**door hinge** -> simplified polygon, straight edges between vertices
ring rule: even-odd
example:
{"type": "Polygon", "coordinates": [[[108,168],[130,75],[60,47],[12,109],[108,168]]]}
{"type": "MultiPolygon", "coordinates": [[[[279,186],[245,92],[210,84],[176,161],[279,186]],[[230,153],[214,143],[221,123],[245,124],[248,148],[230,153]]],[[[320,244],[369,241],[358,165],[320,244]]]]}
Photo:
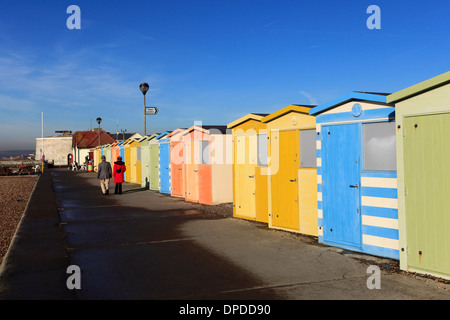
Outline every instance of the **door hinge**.
{"type": "Polygon", "coordinates": [[[407,196],[407,189],[408,188],[404,187],[404,195],[407,196]]]}

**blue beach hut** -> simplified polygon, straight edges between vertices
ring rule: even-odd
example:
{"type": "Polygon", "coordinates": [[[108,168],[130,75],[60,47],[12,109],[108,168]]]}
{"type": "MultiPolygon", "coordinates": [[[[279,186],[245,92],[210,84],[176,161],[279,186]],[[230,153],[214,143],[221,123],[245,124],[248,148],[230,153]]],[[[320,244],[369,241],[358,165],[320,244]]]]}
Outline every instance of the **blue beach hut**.
{"type": "Polygon", "coordinates": [[[170,162],[171,164],[170,157],[170,135],[171,131],[165,131],[160,135],[159,140],[159,185],[160,187],[159,192],[167,194],[171,194],[170,175],[170,169],[171,171],[170,162]]]}
{"type": "Polygon", "coordinates": [[[123,162],[125,158],[125,153],[124,144],[125,140],[123,141],[121,141],[119,145],[119,150],[120,150],[119,152],[120,156],[122,159],[123,162]]]}
{"type": "Polygon", "coordinates": [[[385,103],[387,94],[362,92],[352,92],[311,109],[309,114],[316,116],[316,126],[318,209],[319,242],[330,245],[368,254],[396,259],[399,259],[398,211],[397,190],[395,109],[393,105],[385,103]]]}

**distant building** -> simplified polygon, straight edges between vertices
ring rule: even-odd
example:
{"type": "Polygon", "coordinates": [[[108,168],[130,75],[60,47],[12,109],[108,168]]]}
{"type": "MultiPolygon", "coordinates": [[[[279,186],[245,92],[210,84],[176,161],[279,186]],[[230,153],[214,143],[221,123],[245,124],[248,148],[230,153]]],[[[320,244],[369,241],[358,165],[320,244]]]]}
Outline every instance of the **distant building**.
{"type": "MultiPolygon", "coordinates": [[[[74,160],[79,164],[85,163],[86,157],[89,159],[93,159],[93,154],[89,151],[99,145],[99,129],[93,129],[86,131],[78,131],[73,134],[72,139],[72,146],[74,158],[74,160]]],[[[100,145],[108,144],[115,142],[115,139],[111,137],[109,133],[101,129],[100,130],[100,145]]]]}
{"type": "Polygon", "coordinates": [[[67,132],[62,135],[43,137],[45,138],[36,138],[36,145],[35,160],[41,160],[43,153],[45,156],[45,160],[48,161],[56,166],[62,166],[69,165],[71,162],[73,157],[72,150],[72,136],[71,132],[67,132]]]}

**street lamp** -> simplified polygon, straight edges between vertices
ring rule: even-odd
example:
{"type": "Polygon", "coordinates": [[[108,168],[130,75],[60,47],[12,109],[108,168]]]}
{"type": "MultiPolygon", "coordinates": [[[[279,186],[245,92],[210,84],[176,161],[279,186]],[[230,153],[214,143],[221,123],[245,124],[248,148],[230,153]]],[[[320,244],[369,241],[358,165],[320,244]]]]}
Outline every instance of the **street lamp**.
{"type": "Polygon", "coordinates": [[[123,136],[123,140],[125,140],[124,137],[125,132],[127,132],[127,129],[121,129],[122,134],[123,136]]]}
{"type": "Polygon", "coordinates": [[[100,132],[101,134],[100,129],[100,124],[102,120],[99,116],[96,120],[99,126],[98,135],[99,135],[98,142],[99,147],[100,145],[100,132]]]}
{"type": "Polygon", "coordinates": [[[144,136],[146,136],[146,109],[145,111],[146,105],[146,100],[145,96],[147,92],[149,89],[149,85],[147,83],[143,82],[144,83],[141,83],[139,87],[144,96],[144,136]]]}

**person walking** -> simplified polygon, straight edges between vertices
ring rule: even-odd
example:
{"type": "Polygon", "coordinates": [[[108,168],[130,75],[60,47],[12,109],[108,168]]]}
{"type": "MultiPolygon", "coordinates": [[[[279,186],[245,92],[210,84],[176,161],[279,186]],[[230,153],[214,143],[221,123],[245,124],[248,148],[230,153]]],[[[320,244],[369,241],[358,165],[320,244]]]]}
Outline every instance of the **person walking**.
{"type": "Polygon", "coordinates": [[[115,163],[114,161],[113,175],[115,184],[115,194],[122,194],[122,184],[124,181],[124,172],[126,171],[126,167],[124,161],[123,163],[122,158],[120,155],[115,163]]]}
{"type": "Polygon", "coordinates": [[[108,195],[109,193],[109,183],[110,179],[112,176],[112,171],[110,163],[106,161],[106,157],[103,155],[101,158],[101,163],[99,163],[98,168],[97,175],[97,179],[100,179],[100,183],[103,195],[108,195]]]}

